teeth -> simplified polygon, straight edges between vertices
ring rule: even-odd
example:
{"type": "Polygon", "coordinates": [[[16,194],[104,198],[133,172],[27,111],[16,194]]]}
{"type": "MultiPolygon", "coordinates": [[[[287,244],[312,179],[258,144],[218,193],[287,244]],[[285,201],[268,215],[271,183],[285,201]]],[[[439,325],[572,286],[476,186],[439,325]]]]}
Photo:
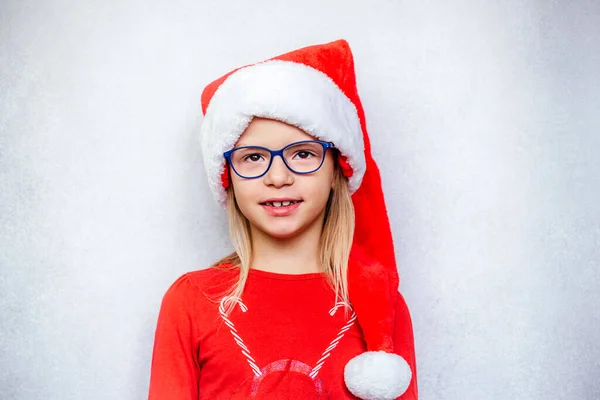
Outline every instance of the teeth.
{"type": "Polygon", "coordinates": [[[285,201],[281,202],[266,202],[265,204],[269,206],[280,207],[285,206],[283,207],[288,206],[292,204],[295,204],[299,201],[285,201]]]}

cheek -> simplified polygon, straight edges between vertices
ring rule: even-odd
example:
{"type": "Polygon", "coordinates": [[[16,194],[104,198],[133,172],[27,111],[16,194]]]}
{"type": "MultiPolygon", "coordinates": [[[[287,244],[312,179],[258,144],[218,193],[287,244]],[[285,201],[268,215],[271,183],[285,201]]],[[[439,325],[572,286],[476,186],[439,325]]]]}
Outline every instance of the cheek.
{"type": "Polygon", "coordinates": [[[247,180],[241,181],[233,177],[232,182],[233,188],[236,201],[240,210],[248,219],[252,219],[252,212],[256,212],[256,207],[262,193],[259,184],[259,180],[247,180]]]}
{"type": "Polygon", "coordinates": [[[311,199],[312,206],[320,209],[325,207],[331,191],[332,189],[332,181],[325,176],[317,182],[307,182],[305,187],[306,189],[302,192],[306,194],[307,198],[311,199]]]}

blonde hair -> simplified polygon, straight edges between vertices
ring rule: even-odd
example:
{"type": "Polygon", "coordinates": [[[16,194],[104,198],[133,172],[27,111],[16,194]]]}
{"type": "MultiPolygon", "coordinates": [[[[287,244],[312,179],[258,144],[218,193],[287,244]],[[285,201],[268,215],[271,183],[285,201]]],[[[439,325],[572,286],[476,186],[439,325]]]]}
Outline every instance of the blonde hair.
{"type": "MultiPolygon", "coordinates": [[[[343,301],[349,304],[347,276],[348,261],[353,239],[355,223],[354,209],[348,188],[348,180],[343,174],[338,162],[334,162],[334,187],[330,193],[326,208],[323,227],[320,240],[319,250],[321,263],[325,268],[325,274],[328,282],[335,293],[336,301],[343,301]]],[[[239,279],[230,289],[228,295],[241,298],[247,279],[252,260],[251,247],[250,222],[243,214],[237,204],[231,183],[228,189],[227,210],[231,240],[235,251],[214,263],[211,267],[230,269],[239,269],[239,279]]],[[[235,302],[229,302],[226,309],[228,315],[235,305],[235,302]]]]}

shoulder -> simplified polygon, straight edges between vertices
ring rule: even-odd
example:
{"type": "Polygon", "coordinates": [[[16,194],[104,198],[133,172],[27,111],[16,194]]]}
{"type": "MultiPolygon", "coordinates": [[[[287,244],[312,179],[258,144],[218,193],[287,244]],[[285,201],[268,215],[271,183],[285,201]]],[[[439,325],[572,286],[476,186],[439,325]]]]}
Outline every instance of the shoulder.
{"type": "Polygon", "coordinates": [[[191,271],[180,275],[168,288],[162,298],[158,320],[157,331],[165,331],[192,332],[196,334],[201,334],[218,319],[218,299],[224,291],[229,290],[233,282],[232,277],[236,276],[235,270],[227,269],[208,268],[203,270],[191,271]]]}
{"type": "Polygon", "coordinates": [[[187,279],[189,284],[202,291],[208,291],[212,292],[222,290],[226,290],[236,283],[239,278],[239,268],[233,266],[229,264],[225,264],[217,266],[213,266],[205,269],[192,271],[186,273],[179,279],[187,279]]]}
{"type": "Polygon", "coordinates": [[[218,295],[230,289],[237,281],[239,277],[239,269],[231,266],[219,266],[198,270],[190,271],[183,274],[176,279],[170,286],[165,294],[165,298],[171,299],[196,298],[202,295],[218,295]]]}

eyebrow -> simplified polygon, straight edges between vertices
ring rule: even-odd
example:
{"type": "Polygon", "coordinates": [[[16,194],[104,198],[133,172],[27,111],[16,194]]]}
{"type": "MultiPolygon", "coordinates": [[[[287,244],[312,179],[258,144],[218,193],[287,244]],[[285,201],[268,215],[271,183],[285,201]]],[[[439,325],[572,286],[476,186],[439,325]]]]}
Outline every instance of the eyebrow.
{"type": "MultiPolygon", "coordinates": [[[[239,142],[233,147],[242,147],[246,146],[253,147],[263,147],[270,148],[266,145],[256,144],[250,144],[243,142],[239,142]]],[[[298,142],[307,141],[311,139],[307,139],[305,140],[299,140],[290,142],[285,145],[284,146],[284,147],[290,144],[298,142]]]]}
{"type": "Polygon", "coordinates": [[[244,142],[240,142],[240,143],[233,147],[263,147],[267,148],[269,147],[265,145],[255,144],[249,144],[244,142]]]}

